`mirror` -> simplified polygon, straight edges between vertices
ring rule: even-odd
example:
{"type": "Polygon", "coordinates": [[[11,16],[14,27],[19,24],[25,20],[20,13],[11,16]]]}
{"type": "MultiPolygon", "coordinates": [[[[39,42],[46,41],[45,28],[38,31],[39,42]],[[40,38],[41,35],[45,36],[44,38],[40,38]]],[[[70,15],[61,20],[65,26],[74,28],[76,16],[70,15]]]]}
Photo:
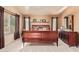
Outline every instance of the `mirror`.
{"type": "Polygon", "coordinates": [[[64,19],[64,25],[65,29],[72,31],[74,31],[74,16],[72,15],[68,15],[70,16],[65,16],[64,19]]]}

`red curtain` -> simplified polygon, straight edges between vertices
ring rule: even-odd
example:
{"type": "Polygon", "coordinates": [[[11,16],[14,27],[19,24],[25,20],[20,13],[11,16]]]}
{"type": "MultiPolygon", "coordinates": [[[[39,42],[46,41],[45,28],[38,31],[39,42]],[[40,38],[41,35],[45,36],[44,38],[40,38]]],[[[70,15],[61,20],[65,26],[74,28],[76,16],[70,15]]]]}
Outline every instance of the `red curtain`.
{"type": "Polygon", "coordinates": [[[4,47],[4,8],[0,6],[0,49],[4,47]]]}
{"type": "Polygon", "coordinates": [[[15,40],[19,38],[20,38],[19,26],[19,18],[20,16],[16,14],[15,17],[15,29],[14,38],[15,40]]]}

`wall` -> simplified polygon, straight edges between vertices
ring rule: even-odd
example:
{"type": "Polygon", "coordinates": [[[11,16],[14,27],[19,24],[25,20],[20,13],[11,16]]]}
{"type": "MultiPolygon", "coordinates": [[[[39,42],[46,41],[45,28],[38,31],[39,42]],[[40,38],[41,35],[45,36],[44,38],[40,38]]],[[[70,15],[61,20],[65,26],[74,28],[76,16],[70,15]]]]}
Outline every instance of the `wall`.
{"type": "Polygon", "coordinates": [[[60,15],[59,20],[59,29],[62,25],[62,23],[64,19],[64,16],[70,15],[74,15],[74,31],[75,31],[79,32],[79,7],[77,6],[73,6],[71,7],[72,6],[69,7],[60,15]]]}
{"type": "Polygon", "coordinates": [[[35,19],[33,18],[38,19],[42,19],[40,18],[45,19],[51,20],[51,16],[40,15],[36,16],[38,15],[34,16],[30,16],[31,19],[35,19]]]}
{"type": "MultiPolygon", "coordinates": [[[[21,32],[22,28],[22,22],[21,24],[22,20],[22,15],[18,12],[14,6],[3,6],[5,9],[13,13],[20,15],[20,27],[19,31],[21,32]]],[[[6,35],[5,36],[5,45],[6,45],[14,41],[14,33],[6,35]]]]}

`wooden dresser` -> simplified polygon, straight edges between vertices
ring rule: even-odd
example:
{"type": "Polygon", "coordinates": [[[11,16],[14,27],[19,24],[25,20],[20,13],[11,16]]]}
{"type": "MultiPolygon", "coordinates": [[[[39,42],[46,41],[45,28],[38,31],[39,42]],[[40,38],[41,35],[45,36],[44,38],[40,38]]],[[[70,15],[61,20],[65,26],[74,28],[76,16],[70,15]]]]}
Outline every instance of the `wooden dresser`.
{"type": "Polygon", "coordinates": [[[77,37],[78,33],[76,32],[64,32],[64,34],[65,38],[62,38],[62,42],[63,41],[69,45],[70,46],[77,46],[78,42],[77,37]]]}

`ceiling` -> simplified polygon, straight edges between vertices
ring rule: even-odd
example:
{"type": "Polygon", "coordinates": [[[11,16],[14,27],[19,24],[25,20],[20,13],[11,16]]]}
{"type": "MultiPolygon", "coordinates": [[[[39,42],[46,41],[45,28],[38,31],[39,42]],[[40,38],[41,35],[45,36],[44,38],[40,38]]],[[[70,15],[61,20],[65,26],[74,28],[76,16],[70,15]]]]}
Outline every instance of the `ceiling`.
{"type": "Polygon", "coordinates": [[[66,7],[62,6],[15,6],[16,8],[21,14],[26,15],[57,15],[64,11],[67,7],[65,6],[66,7]]]}

